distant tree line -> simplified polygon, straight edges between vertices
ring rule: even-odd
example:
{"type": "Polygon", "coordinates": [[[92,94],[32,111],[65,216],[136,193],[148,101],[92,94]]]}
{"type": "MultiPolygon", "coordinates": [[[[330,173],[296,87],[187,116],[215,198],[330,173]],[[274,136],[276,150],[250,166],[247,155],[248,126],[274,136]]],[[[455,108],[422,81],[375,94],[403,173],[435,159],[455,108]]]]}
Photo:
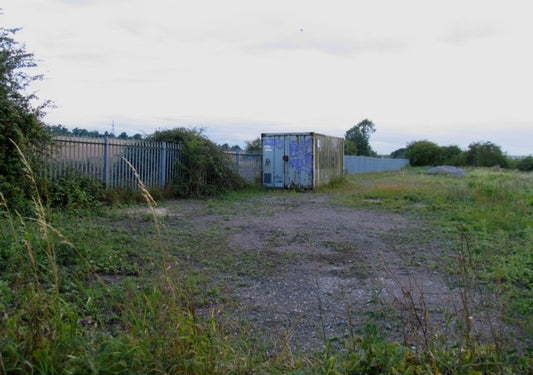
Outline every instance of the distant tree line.
{"type": "Polygon", "coordinates": [[[102,137],[107,136],[111,138],[123,139],[128,140],[140,140],[144,137],[139,133],[134,134],[133,136],[129,136],[126,132],[122,132],[117,136],[114,134],[107,131],[101,133],[97,130],[92,131],[85,129],[75,128],[71,130],[62,125],[48,125],[49,131],[52,136],[65,136],[88,137],[102,137]]]}
{"type": "Polygon", "coordinates": [[[425,140],[414,141],[409,143],[406,148],[401,148],[389,154],[393,158],[408,158],[411,166],[425,166],[448,165],[456,166],[487,167],[515,168],[524,171],[533,171],[533,156],[529,156],[518,160],[513,159],[503,153],[501,147],[491,142],[472,142],[465,151],[456,145],[440,146],[433,142],[425,140]]]}

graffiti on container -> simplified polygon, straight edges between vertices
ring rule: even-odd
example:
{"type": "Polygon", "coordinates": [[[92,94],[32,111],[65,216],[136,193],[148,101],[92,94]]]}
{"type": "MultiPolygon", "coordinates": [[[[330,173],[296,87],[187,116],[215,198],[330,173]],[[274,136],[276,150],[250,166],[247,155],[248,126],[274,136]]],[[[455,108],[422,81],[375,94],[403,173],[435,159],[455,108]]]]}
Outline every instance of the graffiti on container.
{"type": "Polygon", "coordinates": [[[289,166],[295,170],[299,173],[303,172],[307,174],[312,174],[312,165],[313,161],[312,156],[312,138],[306,138],[308,139],[291,140],[289,144],[289,166]]]}
{"type": "Polygon", "coordinates": [[[277,149],[282,149],[284,145],[284,141],[283,139],[279,137],[274,137],[276,138],[264,138],[263,141],[263,147],[274,147],[277,149]]]}

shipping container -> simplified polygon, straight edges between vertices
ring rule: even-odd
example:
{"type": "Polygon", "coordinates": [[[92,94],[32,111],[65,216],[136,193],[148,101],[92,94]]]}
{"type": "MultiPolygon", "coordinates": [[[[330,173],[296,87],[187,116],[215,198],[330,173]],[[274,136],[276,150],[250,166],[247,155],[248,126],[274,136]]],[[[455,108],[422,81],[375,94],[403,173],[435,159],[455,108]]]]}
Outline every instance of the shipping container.
{"type": "Polygon", "coordinates": [[[262,141],[263,185],[269,187],[294,189],[313,189],[326,184],[335,179],[342,177],[343,173],[344,139],[315,133],[310,132],[306,133],[265,133],[261,134],[262,141]]]}

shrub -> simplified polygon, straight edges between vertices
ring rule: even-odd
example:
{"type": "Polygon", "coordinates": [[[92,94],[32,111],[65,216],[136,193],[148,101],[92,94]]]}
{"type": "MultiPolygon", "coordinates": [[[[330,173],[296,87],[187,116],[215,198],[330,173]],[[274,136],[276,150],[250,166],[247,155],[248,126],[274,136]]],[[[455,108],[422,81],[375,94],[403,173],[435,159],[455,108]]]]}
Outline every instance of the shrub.
{"type": "Polygon", "coordinates": [[[246,184],[240,175],[233,170],[230,160],[221,148],[206,137],[201,129],[187,129],[182,127],[164,131],[158,131],[148,137],[147,140],[161,142],[161,141],[179,143],[183,154],[184,160],[180,165],[182,171],[181,175],[173,183],[173,195],[181,197],[191,197],[214,196],[229,190],[234,190],[243,188],[246,184]]]}
{"type": "Polygon", "coordinates": [[[521,159],[516,168],[522,171],[533,171],[533,156],[528,156],[528,157],[521,159]]]}
{"type": "Polygon", "coordinates": [[[28,75],[29,69],[36,66],[33,55],[26,52],[24,46],[16,42],[13,37],[17,30],[4,29],[0,27],[0,189],[10,205],[24,205],[23,201],[29,199],[31,194],[25,181],[24,166],[20,159],[19,150],[24,153],[31,167],[35,169],[35,163],[50,141],[50,137],[41,119],[46,103],[34,108],[32,104],[36,98],[34,94],[27,94],[30,84],[42,77],[28,75]]]}
{"type": "Polygon", "coordinates": [[[440,151],[440,147],[436,144],[427,140],[422,140],[420,141],[416,141],[408,144],[405,156],[409,159],[412,166],[425,166],[436,165],[439,159],[440,151]]]}
{"type": "Polygon", "coordinates": [[[73,174],[60,177],[49,184],[48,202],[51,206],[56,207],[83,208],[87,208],[95,204],[104,196],[105,187],[102,183],[82,175],[73,174]]]}
{"type": "Polygon", "coordinates": [[[440,153],[439,160],[440,164],[447,165],[451,165],[455,166],[464,165],[464,155],[462,151],[459,146],[453,145],[448,146],[444,146],[440,147],[440,153]]]}

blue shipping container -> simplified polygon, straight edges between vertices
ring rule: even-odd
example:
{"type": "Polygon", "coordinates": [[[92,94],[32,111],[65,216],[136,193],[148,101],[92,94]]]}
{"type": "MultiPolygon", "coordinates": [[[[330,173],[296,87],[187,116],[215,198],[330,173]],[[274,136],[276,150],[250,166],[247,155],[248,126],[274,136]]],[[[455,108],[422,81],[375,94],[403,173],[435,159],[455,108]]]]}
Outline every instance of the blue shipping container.
{"type": "Polygon", "coordinates": [[[344,139],[311,132],[307,133],[262,133],[263,168],[263,185],[269,187],[284,188],[312,189],[328,183],[333,179],[342,177],[343,169],[344,139]]]}

